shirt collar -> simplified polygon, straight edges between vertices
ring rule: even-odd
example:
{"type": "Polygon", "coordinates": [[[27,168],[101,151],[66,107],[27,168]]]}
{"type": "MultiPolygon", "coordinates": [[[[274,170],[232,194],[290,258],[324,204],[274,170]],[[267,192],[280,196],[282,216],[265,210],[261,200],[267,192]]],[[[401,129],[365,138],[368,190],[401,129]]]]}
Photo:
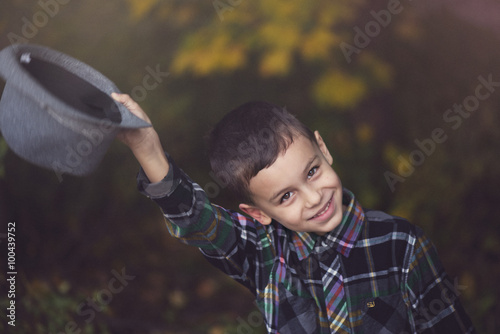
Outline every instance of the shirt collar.
{"type": "Polygon", "coordinates": [[[306,258],[312,252],[315,247],[321,252],[327,249],[335,249],[344,256],[348,257],[357,240],[365,218],[364,212],[362,208],[355,198],[352,192],[344,188],[343,191],[343,204],[347,207],[343,215],[341,223],[333,230],[322,237],[314,233],[304,232],[296,232],[292,233],[292,241],[295,247],[299,260],[306,258]]]}

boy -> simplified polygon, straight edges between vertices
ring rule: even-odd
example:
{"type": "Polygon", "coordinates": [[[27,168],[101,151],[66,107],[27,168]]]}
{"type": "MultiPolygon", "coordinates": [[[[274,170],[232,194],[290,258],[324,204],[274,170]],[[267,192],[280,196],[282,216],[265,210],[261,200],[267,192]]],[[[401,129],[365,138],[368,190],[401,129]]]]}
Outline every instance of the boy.
{"type": "MultiPolygon", "coordinates": [[[[434,248],[419,228],[402,219],[381,212],[362,209],[351,192],[343,188],[340,180],[331,166],[332,157],[318,132],[312,132],[285,110],[264,102],[255,102],[243,105],[229,113],[216,125],[209,138],[209,156],[212,169],[241,203],[239,207],[247,216],[211,204],[201,188],[189,179],[164,152],[156,132],[151,128],[127,131],[120,134],[120,139],[129,146],[143,168],[138,177],[140,190],[155,201],[163,210],[170,233],[183,242],[196,246],[211,263],[252,291],[264,316],[268,333],[279,333],[470,333],[474,330],[457,297],[458,293],[442,268],[434,248]]],[[[127,96],[114,94],[114,98],[122,103],[138,116],[149,121],[142,109],[127,96]]]]}

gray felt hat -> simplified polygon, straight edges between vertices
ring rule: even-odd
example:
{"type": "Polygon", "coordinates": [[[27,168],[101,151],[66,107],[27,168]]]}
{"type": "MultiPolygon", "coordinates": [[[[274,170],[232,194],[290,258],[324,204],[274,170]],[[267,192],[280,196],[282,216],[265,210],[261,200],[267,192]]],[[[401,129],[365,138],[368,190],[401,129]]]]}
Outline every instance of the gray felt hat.
{"type": "Polygon", "coordinates": [[[102,74],[85,64],[67,55],[42,46],[26,44],[10,46],[0,51],[0,76],[4,78],[6,83],[0,102],[0,130],[8,145],[17,155],[34,164],[54,170],[59,176],[65,173],[76,175],[84,175],[93,171],[101,161],[108,148],[120,129],[148,127],[150,124],[133,115],[122,105],[110,97],[111,92],[119,92],[117,87],[102,74]]]}

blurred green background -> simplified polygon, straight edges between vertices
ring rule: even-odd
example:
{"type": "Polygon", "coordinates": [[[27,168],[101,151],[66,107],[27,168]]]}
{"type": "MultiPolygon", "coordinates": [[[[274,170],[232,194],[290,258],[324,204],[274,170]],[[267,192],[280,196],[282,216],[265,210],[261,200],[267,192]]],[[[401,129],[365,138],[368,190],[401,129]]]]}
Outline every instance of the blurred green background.
{"type": "MultiPolygon", "coordinates": [[[[498,1],[348,1],[220,0],[210,1],[164,0],[89,1],[53,0],[7,0],[0,3],[0,48],[19,42],[41,44],[69,54],[99,70],[136,99],[149,114],[166,148],[187,173],[209,191],[214,202],[230,207],[235,205],[210,176],[203,138],[209,130],[227,111],[249,100],[266,100],[286,107],[312,128],[320,130],[334,157],[334,166],[345,186],[353,191],[365,207],[377,208],[404,217],[423,228],[436,245],[449,275],[459,286],[460,297],[480,333],[497,333],[500,329],[499,288],[500,228],[500,118],[500,30],[498,1]],[[158,79],[154,89],[146,90],[143,81],[150,71],[169,72],[158,79]],[[484,80],[494,83],[484,88],[484,80]],[[483,98],[476,98],[478,88],[483,98]]],[[[35,167],[15,156],[0,136],[0,234],[1,260],[5,264],[7,223],[16,222],[16,328],[8,326],[3,311],[0,332],[21,333],[263,333],[262,319],[257,315],[251,294],[209,265],[196,250],[180,244],[167,234],[159,208],[136,191],[135,178],[138,166],[128,149],[116,141],[95,173],[82,179],[63,174],[62,181],[54,172],[35,167]]],[[[6,293],[1,294],[0,305],[7,307],[6,293]]],[[[6,266],[2,264],[0,279],[5,282],[6,266]]]]}

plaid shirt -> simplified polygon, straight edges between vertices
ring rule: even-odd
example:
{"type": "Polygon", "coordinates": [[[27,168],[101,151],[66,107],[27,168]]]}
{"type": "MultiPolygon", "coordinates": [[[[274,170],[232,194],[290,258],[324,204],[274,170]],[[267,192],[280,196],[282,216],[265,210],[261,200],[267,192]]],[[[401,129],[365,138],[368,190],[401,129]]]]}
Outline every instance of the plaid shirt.
{"type": "Polygon", "coordinates": [[[139,189],[158,204],[165,215],[167,227],[172,236],[187,244],[198,247],[209,262],[252,291],[262,312],[269,333],[402,333],[475,333],[472,325],[458,299],[459,289],[445,273],[434,247],[419,228],[402,219],[377,211],[363,210],[350,192],[344,188],[343,201],[347,208],[341,223],[336,229],[322,236],[311,233],[291,231],[275,221],[266,227],[243,215],[212,204],[200,186],[193,182],[172,161],[170,170],[164,181],[151,185],[142,171],[138,177],[139,189]]]}

